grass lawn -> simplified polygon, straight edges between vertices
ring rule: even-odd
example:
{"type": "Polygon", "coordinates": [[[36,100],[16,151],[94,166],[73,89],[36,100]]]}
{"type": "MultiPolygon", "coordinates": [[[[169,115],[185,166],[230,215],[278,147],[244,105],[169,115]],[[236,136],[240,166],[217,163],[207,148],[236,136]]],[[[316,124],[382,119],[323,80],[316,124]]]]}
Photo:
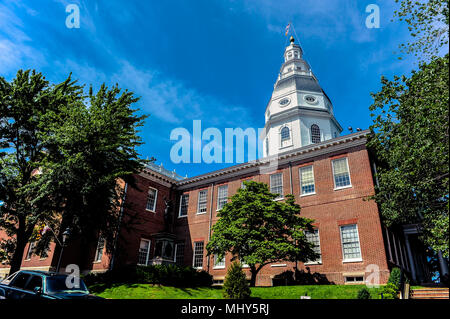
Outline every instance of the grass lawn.
{"type": "MultiPolygon", "coordinates": [[[[99,284],[89,287],[90,292],[104,298],[119,299],[222,299],[222,287],[198,288],[179,288],[164,286],[154,286],[147,284],[114,284],[110,286],[106,286],[102,284],[99,284]]],[[[267,287],[257,287],[251,288],[252,292],[252,297],[264,299],[298,299],[303,295],[311,296],[312,299],[356,299],[357,293],[364,286],[358,285],[314,285],[310,286],[289,286],[267,287]]],[[[369,289],[373,298],[377,298],[378,288],[369,289]]]]}

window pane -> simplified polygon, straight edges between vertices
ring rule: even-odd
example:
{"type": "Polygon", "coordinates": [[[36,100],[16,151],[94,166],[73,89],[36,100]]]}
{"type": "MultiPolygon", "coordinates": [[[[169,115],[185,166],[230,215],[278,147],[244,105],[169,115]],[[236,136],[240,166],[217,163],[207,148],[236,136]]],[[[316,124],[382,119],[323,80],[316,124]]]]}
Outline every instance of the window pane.
{"type": "Polygon", "coordinates": [[[141,265],[147,265],[148,263],[149,257],[150,241],[148,240],[144,240],[142,239],[140,243],[139,253],[138,260],[138,264],[141,265]]]}
{"type": "Polygon", "coordinates": [[[283,198],[283,190],[282,177],[282,173],[278,173],[280,174],[275,174],[270,176],[270,192],[274,194],[278,194],[280,195],[276,198],[283,198]]]}
{"type": "Polygon", "coordinates": [[[361,258],[360,246],[359,241],[358,233],[356,225],[350,225],[346,226],[341,226],[341,234],[343,249],[344,260],[349,259],[357,259],[361,258]]]}
{"type": "Polygon", "coordinates": [[[311,127],[311,142],[314,143],[320,143],[321,139],[320,134],[320,127],[315,124],[314,123],[311,127]]]}
{"type": "Polygon", "coordinates": [[[101,261],[103,253],[103,249],[104,249],[105,242],[104,238],[100,237],[98,241],[97,247],[96,250],[95,259],[94,259],[96,262],[101,261]]]}
{"type": "Polygon", "coordinates": [[[148,192],[148,196],[146,208],[148,210],[155,211],[156,202],[156,198],[157,190],[152,188],[150,188],[148,192]]]}
{"type": "Polygon", "coordinates": [[[179,216],[186,216],[187,214],[189,199],[189,194],[185,194],[181,196],[180,205],[180,209],[179,216]]]}
{"type": "Polygon", "coordinates": [[[281,131],[281,139],[284,140],[288,140],[290,137],[290,132],[288,127],[284,127],[281,131]]]}
{"type": "Polygon", "coordinates": [[[350,176],[348,171],[347,158],[343,158],[341,159],[335,160],[331,163],[333,163],[333,170],[335,183],[335,187],[342,187],[350,185],[350,176]]]}
{"type": "Polygon", "coordinates": [[[13,287],[22,288],[24,288],[30,276],[29,274],[23,273],[19,273],[15,278],[14,282],[12,284],[13,287]]]}
{"type": "Polygon", "coordinates": [[[27,284],[25,288],[27,290],[33,291],[36,287],[42,288],[42,277],[38,276],[33,276],[27,284]]]}
{"type": "Polygon", "coordinates": [[[218,260],[218,256],[216,253],[214,256],[214,267],[219,268],[224,268],[225,266],[225,256],[220,260],[218,260]]]}
{"type": "Polygon", "coordinates": [[[203,258],[204,242],[202,241],[200,242],[194,242],[194,256],[193,267],[196,268],[202,268],[203,264],[203,258]]]}
{"type": "Polygon", "coordinates": [[[198,199],[198,213],[205,213],[207,210],[207,190],[203,190],[199,192],[198,199]]]}
{"type": "MultiPolygon", "coordinates": [[[[314,244],[314,252],[320,255],[321,255],[320,244],[319,232],[318,229],[316,229],[312,232],[306,231],[305,233],[306,237],[309,242],[314,244]]],[[[314,262],[321,261],[321,256],[318,256],[320,257],[316,260],[312,260],[309,262],[314,262]]]]}
{"type": "Polygon", "coordinates": [[[183,265],[184,263],[184,243],[178,243],[177,242],[176,247],[175,261],[177,265],[183,265]]]}
{"type": "Polygon", "coordinates": [[[30,242],[29,245],[26,257],[26,260],[31,259],[32,255],[33,255],[34,251],[33,251],[36,244],[36,242],[32,241],[34,242],[30,242]]]}
{"type": "Polygon", "coordinates": [[[303,194],[314,193],[315,191],[314,179],[313,172],[313,166],[309,166],[307,167],[300,168],[300,174],[301,190],[301,194],[303,194]]]}
{"type": "Polygon", "coordinates": [[[227,202],[228,200],[228,186],[226,185],[224,186],[220,186],[218,189],[218,197],[217,208],[218,210],[222,209],[227,202]]]}

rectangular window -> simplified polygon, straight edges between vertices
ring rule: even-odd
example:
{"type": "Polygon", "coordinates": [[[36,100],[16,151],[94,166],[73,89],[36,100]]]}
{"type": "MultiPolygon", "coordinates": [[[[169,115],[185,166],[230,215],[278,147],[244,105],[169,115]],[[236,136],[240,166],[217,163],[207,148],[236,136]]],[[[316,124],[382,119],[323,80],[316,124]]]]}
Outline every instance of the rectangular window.
{"type": "Polygon", "coordinates": [[[198,205],[197,214],[202,214],[207,212],[207,190],[200,190],[198,194],[198,205]]]}
{"type": "Polygon", "coordinates": [[[340,158],[342,159],[333,160],[332,162],[333,172],[335,187],[336,189],[350,186],[351,184],[349,170],[347,158],[340,158]]]}
{"type": "Polygon", "coordinates": [[[361,255],[359,237],[356,223],[352,225],[340,226],[341,235],[342,247],[344,261],[361,261],[361,255]]]}
{"type": "Polygon", "coordinates": [[[364,277],[362,276],[346,276],[345,278],[345,282],[348,283],[363,283],[364,281],[364,277]]]}
{"type": "Polygon", "coordinates": [[[226,185],[218,187],[218,193],[217,206],[217,210],[218,210],[222,209],[227,202],[228,200],[228,187],[229,186],[226,185]]]}
{"type": "Polygon", "coordinates": [[[140,244],[138,259],[138,265],[148,265],[149,261],[150,249],[150,240],[145,239],[141,239],[140,244]]]}
{"type": "Polygon", "coordinates": [[[319,256],[317,260],[312,260],[307,262],[310,263],[321,263],[321,257],[320,240],[319,231],[318,229],[314,229],[314,231],[310,232],[311,231],[306,231],[305,234],[307,239],[310,243],[314,244],[314,252],[318,254],[319,256]]]}
{"type": "Polygon", "coordinates": [[[157,191],[157,189],[151,188],[150,188],[149,187],[148,194],[146,209],[153,212],[156,212],[157,191]]]}
{"type": "Polygon", "coordinates": [[[36,242],[32,241],[34,242],[30,242],[29,245],[25,260],[30,260],[34,252],[34,249],[36,245],[36,242]]]}
{"type": "Polygon", "coordinates": [[[185,244],[183,243],[177,243],[175,247],[175,263],[180,266],[184,264],[184,250],[185,244]]]}
{"type": "Polygon", "coordinates": [[[214,256],[214,268],[217,269],[224,269],[225,267],[225,256],[220,260],[218,260],[218,256],[216,253],[214,256]]]}
{"type": "Polygon", "coordinates": [[[280,173],[276,174],[270,175],[270,192],[274,194],[278,194],[279,196],[275,199],[279,199],[283,198],[283,188],[282,173],[280,173]]]}
{"type": "Polygon", "coordinates": [[[180,204],[179,217],[183,217],[187,216],[188,207],[189,199],[189,194],[183,194],[180,199],[180,204]]]}
{"type": "Polygon", "coordinates": [[[105,242],[104,238],[100,236],[98,240],[94,262],[99,262],[102,260],[103,252],[105,244],[105,242]]]}
{"type": "Polygon", "coordinates": [[[194,248],[193,263],[193,267],[196,268],[202,268],[203,266],[203,260],[204,242],[202,241],[198,242],[194,242],[194,248]]]}
{"type": "Polygon", "coordinates": [[[301,190],[301,195],[314,194],[315,192],[315,186],[314,179],[313,166],[306,166],[308,167],[303,167],[299,169],[300,180],[301,190]]]}

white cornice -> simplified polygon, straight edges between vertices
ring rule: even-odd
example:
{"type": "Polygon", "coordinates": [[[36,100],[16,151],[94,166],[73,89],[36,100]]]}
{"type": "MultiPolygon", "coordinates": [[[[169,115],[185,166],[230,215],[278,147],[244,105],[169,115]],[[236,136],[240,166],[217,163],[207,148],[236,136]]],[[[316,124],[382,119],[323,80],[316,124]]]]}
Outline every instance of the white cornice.
{"type": "Polygon", "coordinates": [[[176,184],[176,188],[180,190],[197,187],[201,185],[214,183],[240,176],[258,172],[261,166],[266,165],[278,157],[278,167],[286,165],[290,162],[294,162],[316,157],[326,154],[342,151],[353,147],[366,144],[367,136],[370,132],[368,129],[364,131],[355,133],[329,140],[319,143],[300,148],[273,156],[267,157],[254,161],[234,166],[220,170],[179,181],[176,184]]]}

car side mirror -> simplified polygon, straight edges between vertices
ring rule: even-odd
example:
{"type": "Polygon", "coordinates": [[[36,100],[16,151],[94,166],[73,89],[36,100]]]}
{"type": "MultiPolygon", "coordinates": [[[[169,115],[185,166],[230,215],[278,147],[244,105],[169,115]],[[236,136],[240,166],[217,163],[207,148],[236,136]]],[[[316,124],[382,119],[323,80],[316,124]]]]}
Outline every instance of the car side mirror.
{"type": "Polygon", "coordinates": [[[40,295],[41,293],[41,287],[35,287],[33,290],[35,294],[40,295]]]}

